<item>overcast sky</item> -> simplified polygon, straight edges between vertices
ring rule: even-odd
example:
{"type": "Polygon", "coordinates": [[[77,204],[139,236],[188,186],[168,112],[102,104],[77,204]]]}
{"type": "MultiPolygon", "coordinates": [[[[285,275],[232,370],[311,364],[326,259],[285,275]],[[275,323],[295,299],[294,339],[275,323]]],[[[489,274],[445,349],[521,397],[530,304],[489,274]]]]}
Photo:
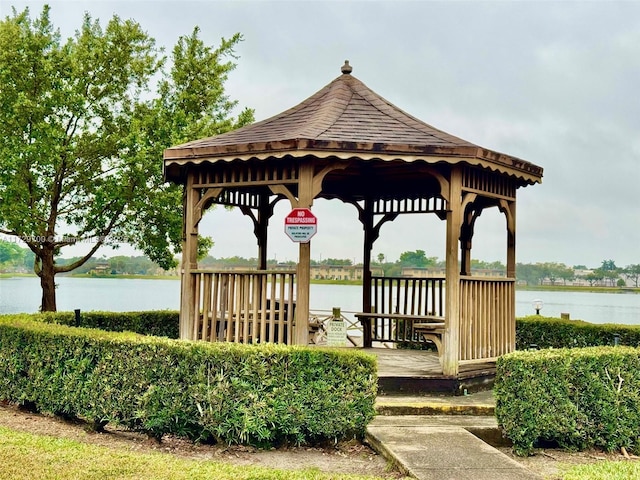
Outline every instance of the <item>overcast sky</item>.
{"type": "MultiPolygon", "coordinates": [[[[216,46],[221,38],[240,32],[245,39],[238,49],[238,66],[229,79],[226,90],[242,107],[254,107],[258,121],[296,105],[340,75],[340,66],[349,58],[355,76],[398,107],[436,127],[484,147],[519,157],[544,168],[543,183],[517,190],[517,258],[519,262],[558,262],[598,267],[604,259],[613,259],[619,267],[640,261],[640,2],[588,1],[382,2],[116,1],[50,1],[53,22],[67,38],[79,27],[85,10],[105,23],[113,14],[137,20],[159,43],[170,50],[180,35],[188,34],[199,24],[204,41],[216,46]]],[[[319,231],[312,241],[312,257],[362,259],[362,230],[354,208],[337,202],[316,201],[312,209],[319,219],[319,231]]],[[[410,215],[385,225],[373,251],[393,261],[404,251],[422,249],[430,256],[444,257],[445,225],[435,217],[410,215]]],[[[256,257],[257,252],[250,222],[239,213],[218,209],[205,215],[200,231],[215,238],[211,255],[256,257]]],[[[494,209],[484,212],[477,222],[472,257],[489,261],[506,259],[505,218],[494,209]]],[[[297,247],[283,233],[283,218],[291,207],[283,200],[271,221],[269,258],[297,260],[297,247]]],[[[10,15],[12,4],[20,10],[29,5],[33,17],[39,13],[44,2],[0,0],[0,15],[10,15]]]]}

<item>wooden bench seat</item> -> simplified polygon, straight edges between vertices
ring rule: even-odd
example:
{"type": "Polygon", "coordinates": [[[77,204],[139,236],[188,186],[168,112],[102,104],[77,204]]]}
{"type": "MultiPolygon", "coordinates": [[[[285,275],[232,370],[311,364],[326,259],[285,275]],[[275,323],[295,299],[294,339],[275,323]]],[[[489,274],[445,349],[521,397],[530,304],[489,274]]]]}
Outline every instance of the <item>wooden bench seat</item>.
{"type": "Polygon", "coordinates": [[[375,313],[359,312],[354,315],[359,319],[363,327],[363,340],[365,346],[370,346],[372,341],[383,341],[413,343],[418,343],[429,341],[434,343],[440,357],[442,353],[442,337],[445,332],[445,326],[444,317],[433,315],[418,315],[395,313],[375,313]],[[379,335],[379,330],[389,330],[379,335]]]}

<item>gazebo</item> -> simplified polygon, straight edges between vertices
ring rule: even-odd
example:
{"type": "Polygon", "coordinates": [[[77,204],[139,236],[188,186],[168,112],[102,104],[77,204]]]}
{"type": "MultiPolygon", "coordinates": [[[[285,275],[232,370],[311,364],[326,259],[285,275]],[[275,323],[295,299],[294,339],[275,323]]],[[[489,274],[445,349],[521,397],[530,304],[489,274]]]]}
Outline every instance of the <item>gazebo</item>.
{"type": "Polygon", "coordinates": [[[374,341],[433,341],[438,344],[443,374],[456,377],[461,363],[488,361],[515,349],[516,189],[541,182],[542,168],[521,159],[483,148],[430,126],[391,104],[353,76],[350,64],[345,62],[340,76],[300,104],[273,117],[227,133],[168,148],[164,153],[165,179],[184,185],[184,232],[180,316],[180,337],[186,339],[211,341],[309,343],[310,242],[300,243],[297,270],[267,270],[267,227],[276,202],[287,199],[293,208],[312,208],[315,198],[337,199],[354,206],[364,230],[362,312],[359,316],[364,328],[364,347],[370,347],[374,341]],[[446,223],[446,272],[443,278],[388,278],[371,276],[371,252],[382,225],[406,214],[435,214],[446,223]],[[198,226],[204,211],[213,204],[238,207],[253,220],[259,261],[258,270],[238,272],[205,271],[197,267],[198,226]],[[473,277],[470,266],[474,224],[484,209],[496,207],[506,216],[506,277],[473,277]]]}

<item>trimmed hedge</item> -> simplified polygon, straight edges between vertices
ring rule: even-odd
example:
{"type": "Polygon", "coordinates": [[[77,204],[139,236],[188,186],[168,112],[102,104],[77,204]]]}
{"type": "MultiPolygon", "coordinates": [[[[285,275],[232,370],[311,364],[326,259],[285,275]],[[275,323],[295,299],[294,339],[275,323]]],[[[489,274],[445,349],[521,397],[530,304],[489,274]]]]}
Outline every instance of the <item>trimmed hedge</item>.
{"type": "Polygon", "coordinates": [[[614,335],[619,335],[619,344],[629,346],[640,346],[640,326],[609,324],[595,324],[577,320],[566,320],[558,318],[537,316],[530,316],[516,319],[516,349],[521,350],[527,349],[534,344],[541,348],[566,348],[598,346],[612,346],[614,342],[614,335]]]}
{"type": "Polygon", "coordinates": [[[233,344],[178,341],[163,338],[76,328],[33,321],[26,315],[0,317],[0,400],[32,405],[37,410],[82,418],[99,426],[112,423],[159,438],[166,433],[194,439],[268,446],[286,442],[301,444],[361,436],[373,415],[377,387],[375,358],[360,352],[267,344],[258,346],[233,344]]]}
{"type": "Polygon", "coordinates": [[[640,349],[628,347],[592,347],[581,349],[568,349],[515,352],[498,358],[494,392],[496,399],[496,416],[506,435],[513,442],[515,454],[529,455],[540,441],[556,442],[561,447],[571,449],[583,449],[598,447],[611,451],[624,447],[631,452],[640,453],[640,349]]]}
{"type": "Polygon", "coordinates": [[[161,310],[163,311],[121,312],[110,312],[96,311],[80,312],[80,322],[76,322],[75,312],[46,312],[30,315],[32,319],[46,322],[72,326],[99,329],[110,331],[127,331],[147,335],[166,337],[175,339],[179,338],[179,311],[161,310]]]}

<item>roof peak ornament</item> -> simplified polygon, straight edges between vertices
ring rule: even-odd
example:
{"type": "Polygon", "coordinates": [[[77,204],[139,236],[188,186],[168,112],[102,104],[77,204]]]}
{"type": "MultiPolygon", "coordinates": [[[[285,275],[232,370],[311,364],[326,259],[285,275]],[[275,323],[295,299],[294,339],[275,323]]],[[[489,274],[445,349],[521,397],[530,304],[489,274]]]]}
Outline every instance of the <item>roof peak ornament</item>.
{"type": "Polygon", "coordinates": [[[351,74],[352,70],[352,66],[349,65],[349,61],[347,60],[345,60],[345,62],[343,66],[341,68],[341,72],[344,74],[351,74]]]}

